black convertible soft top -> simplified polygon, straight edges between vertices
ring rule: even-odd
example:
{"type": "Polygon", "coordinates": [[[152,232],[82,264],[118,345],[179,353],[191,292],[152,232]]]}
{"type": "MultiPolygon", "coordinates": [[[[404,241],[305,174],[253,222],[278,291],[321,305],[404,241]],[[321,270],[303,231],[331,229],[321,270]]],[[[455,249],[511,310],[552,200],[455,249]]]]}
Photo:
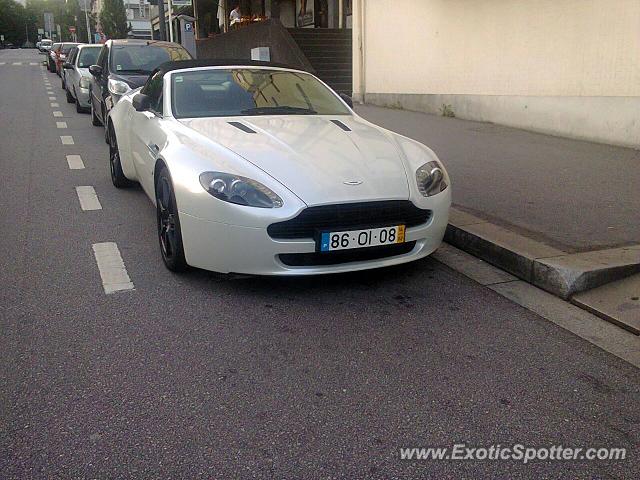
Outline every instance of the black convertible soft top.
{"type": "Polygon", "coordinates": [[[171,61],[163,63],[152,72],[152,76],[161,71],[163,75],[168,72],[181,69],[194,68],[212,66],[235,66],[250,67],[254,66],[265,67],[271,67],[286,68],[305,71],[305,69],[278,63],[243,59],[201,59],[197,60],[191,60],[171,61]]]}

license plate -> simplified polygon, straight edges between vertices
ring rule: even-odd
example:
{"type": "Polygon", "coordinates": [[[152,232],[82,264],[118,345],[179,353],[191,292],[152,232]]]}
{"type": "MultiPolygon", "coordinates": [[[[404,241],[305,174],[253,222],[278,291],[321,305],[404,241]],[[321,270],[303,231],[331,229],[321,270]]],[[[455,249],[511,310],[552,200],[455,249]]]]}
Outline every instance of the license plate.
{"type": "Polygon", "coordinates": [[[340,250],[359,248],[402,243],[405,241],[405,225],[400,225],[396,226],[350,231],[328,232],[322,232],[320,239],[320,252],[326,252],[340,250]]]}

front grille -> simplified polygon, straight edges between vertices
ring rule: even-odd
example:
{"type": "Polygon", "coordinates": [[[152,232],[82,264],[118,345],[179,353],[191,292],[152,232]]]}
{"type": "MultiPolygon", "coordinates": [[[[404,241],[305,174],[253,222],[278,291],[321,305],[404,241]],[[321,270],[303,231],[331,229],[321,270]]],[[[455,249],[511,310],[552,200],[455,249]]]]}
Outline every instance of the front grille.
{"type": "Polygon", "coordinates": [[[332,252],[317,252],[307,253],[281,254],[278,256],[281,262],[286,265],[295,267],[312,266],[324,266],[341,264],[360,261],[367,261],[391,257],[408,253],[415,247],[416,241],[397,244],[380,246],[349,250],[340,250],[332,252]]]}
{"type": "Polygon", "coordinates": [[[310,207],[304,210],[295,218],[285,221],[272,224],[267,229],[269,236],[275,239],[289,239],[316,238],[318,231],[334,231],[351,230],[391,226],[402,224],[411,227],[426,223],[430,218],[432,211],[418,208],[412,202],[404,200],[368,202],[330,205],[310,207]]]}

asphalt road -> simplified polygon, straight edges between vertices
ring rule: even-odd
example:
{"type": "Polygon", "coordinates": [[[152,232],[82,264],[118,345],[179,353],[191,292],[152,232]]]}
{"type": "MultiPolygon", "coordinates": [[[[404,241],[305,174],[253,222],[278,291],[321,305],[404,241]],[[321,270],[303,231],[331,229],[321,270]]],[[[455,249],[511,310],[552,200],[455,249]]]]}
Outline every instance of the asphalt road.
{"type": "Polygon", "coordinates": [[[153,206],[138,187],[120,192],[111,186],[103,131],[65,102],[58,77],[45,71],[60,107],[51,107],[39,67],[29,64],[42,58],[33,51],[0,51],[0,225],[3,252],[0,259],[0,476],[5,479],[58,478],[292,478],[404,479],[411,478],[637,478],[640,474],[640,375],[631,366],[431,259],[401,267],[357,274],[301,279],[238,278],[197,271],[177,276],[164,269],[158,253],[153,206]],[[526,465],[513,461],[404,461],[399,459],[399,447],[451,446],[456,443],[478,446],[522,444],[532,446],[624,447],[629,450],[625,461],[537,461],[526,465]],[[91,246],[97,242],[116,242],[135,289],[108,295],[104,293],[91,246]],[[93,185],[103,209],[83,212],[74,187],[93,185]],[[69,170],[65,155],[80,154],[86,169],[69,170]],[[75,145],[62,145],[59,135],[72,135],[75,145]],[[56,129],[56,121],[66,121],[67,129],[56,129]]]}

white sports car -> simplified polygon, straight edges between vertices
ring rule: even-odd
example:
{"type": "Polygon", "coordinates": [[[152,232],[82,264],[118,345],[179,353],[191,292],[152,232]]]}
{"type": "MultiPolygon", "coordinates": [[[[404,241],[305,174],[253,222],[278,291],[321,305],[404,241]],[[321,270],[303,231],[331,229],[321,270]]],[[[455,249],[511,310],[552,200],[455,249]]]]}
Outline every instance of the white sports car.
{"type": "Polygon", "coordinates": [[[253,61],[184,61],[166,63],[153,72],[145,86],[124,96],[108,115],[108,133],[112,181],[116,187],[124,187],[137,180],[156,206],[158,234],[163,261],[169,269],[177,271],[192,266],[214,271],[270,275],[294,275],[332,273],[368,269],[412,261],[427,256],[439,247],[447,225],[452,193],[448,174],[432,150],[417,142],[374,125],[361,118],[350,108],[350,98],[336,94],[315,76],[303,71],[253,61]]]}

